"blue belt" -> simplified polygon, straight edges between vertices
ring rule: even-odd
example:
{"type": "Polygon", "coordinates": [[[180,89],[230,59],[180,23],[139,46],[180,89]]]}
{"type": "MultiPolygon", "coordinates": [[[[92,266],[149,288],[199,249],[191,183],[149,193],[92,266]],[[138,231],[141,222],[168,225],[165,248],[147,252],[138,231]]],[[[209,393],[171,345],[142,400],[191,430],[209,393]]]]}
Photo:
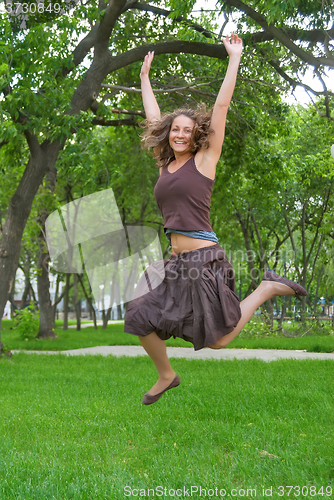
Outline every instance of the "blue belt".
{"type": "Polygon", "coordinates": [[[204,231],[206,230],[201,230],[195,231],[197,230],[189,231],[178,230],[167,228],[165,228],[164,231],[168,239],[170,244],[171,244],[171,240],[170,233],[173,233],[182,234],[189,237],[197,239],[202,239],[215,242],[215,243],[219,243],[219,241],[217,236],[214,232],[204,231]]]}

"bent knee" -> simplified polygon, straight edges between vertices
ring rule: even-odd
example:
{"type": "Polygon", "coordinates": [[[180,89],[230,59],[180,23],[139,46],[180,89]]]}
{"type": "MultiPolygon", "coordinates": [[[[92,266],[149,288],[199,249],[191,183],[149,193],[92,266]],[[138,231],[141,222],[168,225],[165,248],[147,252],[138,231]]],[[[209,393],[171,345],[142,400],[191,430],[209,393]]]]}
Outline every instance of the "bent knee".
{"type": "Polygon", "coordinates": [[[220,339],[214,344],[209,346],[210,349],[222,349],[228,344],[222,340],[224,339],[220,339]]]}

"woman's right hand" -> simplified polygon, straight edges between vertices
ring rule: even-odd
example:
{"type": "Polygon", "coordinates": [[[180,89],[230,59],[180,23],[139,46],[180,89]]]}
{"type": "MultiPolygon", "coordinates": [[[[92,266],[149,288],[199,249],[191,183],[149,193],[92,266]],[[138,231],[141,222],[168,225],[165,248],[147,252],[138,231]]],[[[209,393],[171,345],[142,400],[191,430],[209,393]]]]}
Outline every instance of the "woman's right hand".
{"type": "Polygon", "coordinates": [[[140,77],[147,76],[149,75],[149,71],[151,66],[152,61],[154,57],[154,51],[151,51],[145,56],[144,61],[141,68],[140,77]]]}

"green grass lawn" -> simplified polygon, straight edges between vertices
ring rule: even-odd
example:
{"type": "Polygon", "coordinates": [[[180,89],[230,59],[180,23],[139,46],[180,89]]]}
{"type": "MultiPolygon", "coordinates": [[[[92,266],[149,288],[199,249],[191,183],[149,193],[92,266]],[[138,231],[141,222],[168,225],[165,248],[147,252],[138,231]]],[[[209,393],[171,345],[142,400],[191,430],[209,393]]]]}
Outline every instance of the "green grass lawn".
{"type": "MultiPolygon", "coordinates": [[[[53,340],[21,340],[17,331],[9,329],[13,323],[3,319],[2,325],[4,329],[1,333],[1,338],[7,349],[50,350],[65,350],[88,347],[106,345],[139,345],[139,339],[135,336],[124,333],[123,323],[110,324],[104,331],[100,325],[96,331],[93,327],[88,327],[78,331],[71,329],[64,331],[60,328],[56,328],[58,338],[53,340]]],[[[241,336],[236,338],[228,347],[231,348],[237,348],[305,350],[311,352],[334,352],[334,336],[332,333],[314,336],[310,334],[303,337],[290,338],[275,336],[271,337],[267,336],[262,337],[250,334],[249,338],[244,332],[241,336]]],[[[167,346],[193,347],[191,344],[178,339],[171,339],[167,342],[167,346]]]]}
{"type": "MultiPolygon", "coordinates": [[[[172,363],[182,381],[180,386],[165,394],[155,405],[145,407],[141,403],[141,397],[155,381],[155,370],[148,357],[122,358],[94,356],[83,357],[47,356],[19,354],[9,359],[0,359],[0,406],[1,410],[0,429],[0,500],[120,500],[126,498],[153,497],[152,489],[161,487],[170,490],[197,488],[225,490],[226,496],[215,495],[210,498],[227,498],[232,490],[235,497],[255,497],[249,490],[256,487],[256,497],[263,497],[261,489],[273,487],[273,498],[333,498],[334,486],[334,451],[333,447],[334,405],[333,396],[334,362],[313,360],[283,360],[267,363],[257,360],[210,361],[174,359],[172,363]],[[288,486],[304,487],[303,496],[296,488],[288,495],[288,486]]],[[[205,498],[197,492],[192,498],[205,498]]],[[[173,498],[167,494],[156,498],[173,498]]]]}

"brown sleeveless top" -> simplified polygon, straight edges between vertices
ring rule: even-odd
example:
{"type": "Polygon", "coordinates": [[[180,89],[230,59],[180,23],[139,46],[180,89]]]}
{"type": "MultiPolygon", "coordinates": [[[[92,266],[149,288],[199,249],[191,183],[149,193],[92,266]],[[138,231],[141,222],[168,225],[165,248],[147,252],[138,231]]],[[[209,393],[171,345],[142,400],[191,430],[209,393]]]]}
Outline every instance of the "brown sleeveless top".
{"type": "Polygon", "coordinates": [[[171,174],[168,170],[168,165],[164,167],[155,187],[154,192],[155,198],[164,220],[164,227],[181,230],[192,231],[202,230],[211,232],[213,231],[210,223],[210,209],[212,189],[215,181],[205,176],[198,171],[195,164],[194,157],[192,157],[180,168],[175,172],[171,174]]]}

